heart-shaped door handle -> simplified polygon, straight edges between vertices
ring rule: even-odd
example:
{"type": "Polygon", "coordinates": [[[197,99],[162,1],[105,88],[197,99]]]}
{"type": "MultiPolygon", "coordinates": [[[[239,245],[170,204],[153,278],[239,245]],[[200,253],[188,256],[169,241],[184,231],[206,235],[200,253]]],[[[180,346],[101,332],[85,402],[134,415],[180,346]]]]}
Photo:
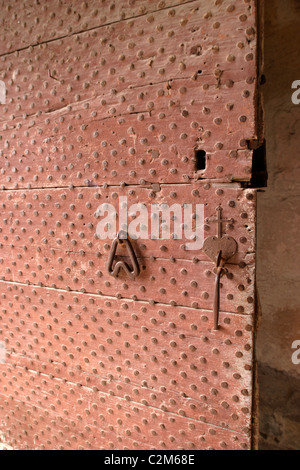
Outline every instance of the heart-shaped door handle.
{"type": "Polygon", "coordinates": [[[204,243],[203,248],[206,255],[213,261],[217,264],[218,256],[221,251],[221,259],[227,262],[230,259],[236,254],[238,247],[236,240],[228,235],[224,235],[221,239],[215,236],[207,238],[204,243]]]}
{"type": "Polygon", "coordinates": [[[222,219],[222,209],[220,205],[217,209],[218,217],[217,219],[211,222],[218,222],[218,236],[213,236],[206,239],[203,246],[204,253],[215,263],[216,267],[215,274],[216,274],[214,298],[213,312],[214,318],[214,330],[218,330],[219,328],[220,293],[220,279],[227,271],[225,268],[226,263],[238,252],[238,245],[235,239],[227,235],[222,234],[222,223],[230,221],[222,219]]]}

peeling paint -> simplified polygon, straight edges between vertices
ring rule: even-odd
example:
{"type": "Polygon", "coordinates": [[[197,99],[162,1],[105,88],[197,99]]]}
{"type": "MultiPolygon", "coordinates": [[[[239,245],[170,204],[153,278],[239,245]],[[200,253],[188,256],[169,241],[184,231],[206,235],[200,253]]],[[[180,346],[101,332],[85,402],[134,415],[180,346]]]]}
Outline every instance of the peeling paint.
{"type": "Polygon", "coordinates": [[[5,438],[4,433],[0,431],[0,451],[3,450],[14,450],[13,447],[12,447],[5,443],[5,438]]]}
{"type": "Polygon", "coordinates": [[[0,104],[6,104],[6,86],[4,82],[2,81],[0,81],[0,104]]]}
{"type": "Polygon", "coordinates": [[[6,355],[6,351],[5,344],[3,341],[0,341],[0,364],[5,364],[6,355]]]}

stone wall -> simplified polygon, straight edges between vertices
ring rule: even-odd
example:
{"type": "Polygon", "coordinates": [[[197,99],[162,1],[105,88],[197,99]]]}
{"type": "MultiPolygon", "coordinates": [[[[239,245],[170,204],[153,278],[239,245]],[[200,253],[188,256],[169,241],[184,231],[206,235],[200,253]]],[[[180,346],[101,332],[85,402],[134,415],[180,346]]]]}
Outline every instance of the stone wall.
{"type": "Polygon", "coordinates": [[[292,343],[296,340],[300,340],[300,149],[300,105],[293,105],[291,98],[293,91],[291,87],[293,82],[300,79],[300,58],[299,54],[300,34],[300,0],[265,0],[265,70],[266,82],[263,86],[266,120],[267,159],[269,176],[268,189],[259,195],[258,220],[258,274],[257,279],[262,311],[262,317],[258,340],[259,380],[260,388],[260,449],[300,449],[300,366],[292,363],[292,343]]]}

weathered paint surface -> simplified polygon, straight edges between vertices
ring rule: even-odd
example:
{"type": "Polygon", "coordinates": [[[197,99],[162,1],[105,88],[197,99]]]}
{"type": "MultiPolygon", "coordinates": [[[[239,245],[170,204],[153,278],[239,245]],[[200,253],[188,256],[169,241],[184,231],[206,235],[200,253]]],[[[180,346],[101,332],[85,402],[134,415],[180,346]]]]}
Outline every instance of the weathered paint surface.
{"type": "MultiPolygon", "coordinates": [[[[223,181],[235,179],[250,180],[252,151],[247,151],[247,141],[256,137],[254,100],[256,87],[255,13],[252,2],[207,2],[192,1],[173,8],[162,7],[150,15],[144,14],[136,18],[66,36],[8,54],[3,54],[1,58],[2,77],[7,85],[7,105],[1,108],[1,133],[4,161],[0,182],[5,188],[24,187],[64,186],[71,183],[80,186],[88,181],[98,184],[119,184],[121,180],[131,185],[140,181],[180,182],[196,178],[216,178],[223,181]],[[195,172],[194,148],[204,149],[208,154],[206,171],[195,172]]],[[[148,1],[149,9],[154,8],[154,2],[148,1]]]]}
{"type": "MultiPolygon", "coordinates": [[[[257,138],[256,105],[257,70],[255,5],[253,0],[165,1],[69,2],[60,0],[18,4],[12,0],[3,3],[0,38],[0,77],[7,87],[6,104],[0,106],[0,286],[0,341],[5,347],[5,359],[0,365],[0,427],[4,443],[18,449],[251,449],[253,440],[253,386],[255,305],[256,191],[240,187],[251,178],[252,154],[247,141],[257,138]],[[186,240],[172,238],[168,240],[150,239],[132,241],[142,272],[132,281],[123,272],[116,280],[107,273],[107,262],[112,241],[96,237],[97,208],[105,202],[113,205],[119,215],[121,197],[127,197],[128,205],[143,203],[150,212],[152,204],[204,205],[204,237],[217,234],[216,209],[221,204],[225,220],[223,230],[238,242],[238,251],[227,266],[228,272],[221,278],[220,329],[213,331],[214,265],[202,250],[186,251],[186,240]],[[205,168],[199,168],[196,150],[205,152],[205,168]]],[[[126,253],[117,253],[126,260],[126,253]]]]}

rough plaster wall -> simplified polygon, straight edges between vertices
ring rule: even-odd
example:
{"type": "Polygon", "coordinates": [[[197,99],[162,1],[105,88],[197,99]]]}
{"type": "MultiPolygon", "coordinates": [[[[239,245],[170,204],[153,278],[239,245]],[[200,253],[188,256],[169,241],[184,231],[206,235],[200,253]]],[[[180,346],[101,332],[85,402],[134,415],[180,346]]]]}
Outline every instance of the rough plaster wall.
{"type": "Polygon", "coordinates": [[[300,80],[299,54],[300,34],[300,0],[265,0],[265,67],[266,83],[264,87],[264,95],[266,118],[266,133],[269,180],[267,192],[260,194],[258,210],[258,286],[263,315],[258,340],[258,359],[260,363],[259,381],[260,385],[260,414],[261,448],[300,449],[300,365],[293,365],[291,358],[293,352],[291,348],[294,341],[300,339],[300,168],[300,105],[294,105],[291,100],[293,81],[300,80]]]}

